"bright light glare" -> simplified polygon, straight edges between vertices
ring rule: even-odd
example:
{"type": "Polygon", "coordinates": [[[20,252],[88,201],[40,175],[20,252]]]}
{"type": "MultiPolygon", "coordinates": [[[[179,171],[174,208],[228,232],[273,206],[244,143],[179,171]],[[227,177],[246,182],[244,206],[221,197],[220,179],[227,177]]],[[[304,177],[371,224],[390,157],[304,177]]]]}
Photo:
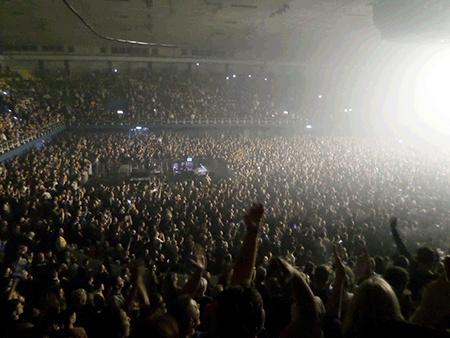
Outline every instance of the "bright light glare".
{"type": "Polygon", "coordinates": [[[226,80],[229,80],[229,77],[226,77],[226,80]]]}
{"type": "Polygon", "coordinates": [[[113,69],[115,70],[113,71],[117,73],[119,71],[117,69],[113,69]]]}
{"type": "Polygon", "coordinates": [[[284,111],[284,114],[287,115],[288,113],[288,111],[284,111]]]}
{"type": "Polygon", "coordinates": [[[430,59],[422,70],[419,76],[416,88],[416,106],[418,113],[418,117],[420,121],[415,121],[419,125],[425,123],[435,130],[442,132],[446,134],[450,134],[450,119],[449,104],[448,81],[450,74],[450,66],[448,62],[449,53],[442,53],[430,59]]]}
{"type": "Polygon", "coordinates": [[[251,75],[249,75],[249,78],[251,78],[251,75]]]}
{"type": "Polygon", "coordinates": [[[141,130],[143,128],[141,126],[137,126],[136,129],[137,130],[141,130]]]}
{"type": "Polygon", "coordinates": [[[6,91],[2,91],[2,94],[7,95],[8,95],[6,91]]]}
{"type": "Polygon", "coordinates": [[[344,112],[348,112],[347,108],[346,110],[345,108],[344,112]]]}
{"type": "Polygon", "coordinates": [[[322,98],[322,95],[319,95],[319,99],[322,98]]]}
{"type": "Polygon", "coordinates": [[[267,81],[267,78],[265,78],[265,81],[267,81]]]}
{"type": "Polygon", "coordinates": [[[199,66],[199,63],[196,63],[197,66],[199,66]]]}
{"type": "Polygon", "coordinates": [[[234,73],[233,78],[236,78],[236,75],[234,73]]]}
{"type": "Polygon", "coordinates": [[[123,111],[122,110],[118,110],[117,113],[118,114],[122,115],[123,113],[123,111]]]}
{"type": "Polygon", "coordinates": [[[312,126],[311,125],[307,125],[306,128],[308,129],[312,129],[312,126]]]}
{"type": "Polygon", "coordinates": [[[403,140],[399,140],[399,143],[403,143],[403,140]]]}

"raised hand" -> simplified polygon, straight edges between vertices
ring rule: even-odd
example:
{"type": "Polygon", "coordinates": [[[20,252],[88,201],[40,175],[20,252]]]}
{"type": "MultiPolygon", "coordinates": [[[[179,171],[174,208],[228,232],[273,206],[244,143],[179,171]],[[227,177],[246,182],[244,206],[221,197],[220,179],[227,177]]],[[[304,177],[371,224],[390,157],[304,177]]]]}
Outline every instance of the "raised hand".
{"type": "Polygon", "coordinates": [[[345,268],[342,262],[340,255],[338,251],[338,247],[336,244],[334,247],[334,254],[333,254],[335,262],[336,270],[336,277],[345,277],[345,268]]]}
{"type": "Polygon", "coordinates": [[[391,216],[389,220],[391,229],[396,229],[397,225],[398,218],[394,216],[391,216]]]}
{"type": "Polygon", "coordinates": [[[191,262],[197,269],[204,270],[206,269],[206,257],[203,255],[198,255],[195,260],[193,259],[190,260],[191,262]]]}
{"type": "Polygon", "coordinates": [[[368,251],[367,246],[364,246],[362,249],[361,255],[358,259],[356,266],[354,270],[355,275],[357,278],[357,280],[361,281],[371,277],[373,273],[373,268],[368,251]]]}
{"type": "Polygon", "coordinates": [[[260,228],[261,220],[263,216],[264,212],[264,208],[262,204],[260,203],[254,203],[253,205],[244,216],[244,221],[246,226],[249,231],[254,232],[258,232],[260,228]]]}

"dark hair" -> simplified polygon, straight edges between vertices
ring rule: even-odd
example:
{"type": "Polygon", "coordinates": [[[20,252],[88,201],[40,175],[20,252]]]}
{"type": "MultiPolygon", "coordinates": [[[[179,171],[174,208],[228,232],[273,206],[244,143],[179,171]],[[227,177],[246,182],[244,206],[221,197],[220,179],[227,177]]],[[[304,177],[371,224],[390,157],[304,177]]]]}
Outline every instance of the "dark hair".
{"type": "Polygon", "coordinates": [[[61,311],[60,318],[62,323],[67,326],[70,322],[71,317],[72,317],[75,312],[75,310],[71,308],[67,308],[67,309],[62,312],[61,311]]]}
{"type": "Polygon", "coordinates": [[[180,334],[177,322],[173,317],[167,314],[150,317],[150,318],[138,322],[134,330],[133,337],[136,338],[145,338],[149,337],[156,338],[179,338],[180,334]]]}
{"type": "Polygon", "coordinates": [[[437,263],[438,261],[438,257],[436,251],[429,247],[422,247],[417,250],[415,260],[420,264],[424,264],[437,263]]]}
{"type": "Polygon", "coordinates": [[[331,269],[328,266],[324,265],[320,265],[316,267],[314,271],[314,281],[318,283],[324,283],[328,281],[331,273],[331,269]]]}
{"type": "Polygon", "coordinates": [[[232,336],[237,337],[255,337],[264,325],[265,317],[262,297],[256,289],[245,285],[237,285],[229,288],[219,294],[219,304],[217,312],[217,326],[219,337],[223,338],[232,336]]]}
{"type": "MultiPolygon", "coordinates": [[[[98,316],[96,322],[95,328],[93,328],[93,337],[112,337],[110,338],[121,337],[125,333],[123,328],[122,317],[121,311],[124,311],[118,307],[111,306],[104,309],[98,316]]],[[[91,336],[91,333],[88,335],[91,336]]]]}
{"type": "Polygon", "coordinates": [[[394,266],[400,267],[401,268],[408,269],[409,265],[409,261],[405,256],[401,255],[398,255],[393,261],[394,266]]]}
{"type": "Polygon", "coordinates": [[[187,310],[188,307],[191,303],[191,299],[190,295],[181,295],[171,302],[169,307],[168,312],[176,321],[178,325],[181,336],[189,330],[190,324],[190,319],[187,310]]]}
{"type": "Polygon", "coordinates": [[[409,273],[404,269],[400,267],[392,267],[388,269],[387,268],[384,278],[392,287],[395,290],[401,290],[405,288],[408,282],[409,278],[409,273]]]}

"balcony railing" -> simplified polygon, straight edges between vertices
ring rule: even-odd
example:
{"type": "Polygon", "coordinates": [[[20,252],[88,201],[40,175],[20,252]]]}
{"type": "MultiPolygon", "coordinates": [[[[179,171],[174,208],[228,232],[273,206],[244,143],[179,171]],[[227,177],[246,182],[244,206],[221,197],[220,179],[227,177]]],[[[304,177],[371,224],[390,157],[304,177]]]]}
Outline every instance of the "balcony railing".
{"type": "Polygon", "coordinates": [[[28,143],[33,141],[54,131],[63,128],[66,124],[63,122],[57,122],[46,127],[37,132],[29,133],[21,135],[17,138],[13,140],[1,141],[0,144],[0,154],[6,153],[28,143]]]}
{"type": "Polygon", "coordinates": [[[165,125],[231,125],[235,126],[242,125],[281,125],[298,124],[303,123],[305,119],[292,117],[267,118],[235,117],[230,118],[169,118],[147,119],[137,118],[139,119],[124,119],[126,118],[113,119],[107,118],[99,120],[78,120],[72,123],[72,126],[121,126],[128,125],[132,126],[165,125]]]}

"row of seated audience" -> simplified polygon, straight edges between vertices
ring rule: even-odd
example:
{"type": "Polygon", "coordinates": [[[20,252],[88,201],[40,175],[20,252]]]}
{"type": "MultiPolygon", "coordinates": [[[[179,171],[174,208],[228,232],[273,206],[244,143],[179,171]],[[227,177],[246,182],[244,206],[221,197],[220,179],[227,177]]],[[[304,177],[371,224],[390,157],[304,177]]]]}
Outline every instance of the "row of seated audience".
{"type": "Polygon", "coordinates": [[[0,166],[0,221],[2,337],[231,337],[369,337],[409,335],[448,336],[450,262],[444,258],[448,243],[448,159],[434,152],[425,153],[409,144],[334,137],[248,138],[233,134],[192,138],[178,134],[162,134],[160,140],[144,135],[133,138],[120,134],[93,135],[65,133],[42,148],[12,159],[0,166]],[[118,164],[131,160],[145,163],[149,158],[174,159],[188,156],[217,158],[226,161],[234,172],[234,178],[176,181],[156,176],[148,181],[126,182],[93,178],[81,187],[82,175],[92,166],[106,166],[110,178],[118,164]]]}
{"type": "Polygon", "coordinates": [[[275,104],[270,83],[259,77],[248,78],[244,77],[226,79],[223,74],[202,75],[198,73],[190,75],[184,72],[175,72],[153,73],[141,70],[115,73],[95,72],[88,74],[67,76],[60,74],[44,74],[39,77],[27,79],[6,67],[0,70],[0,113],[2,117],[0,127],[0,141],[13,140],[25,134],[38,131],[50,125],[63,121],[70,123],[96,123],[116,121],[134,121],[138,120],[153,121],[158,119],[225,118],[245,117],[250,118],[269,118],[273,116],[283,116],[282,111],[275,104]],[[117,114],[117,110],[125,111],[124,115],[117,114]]]}

